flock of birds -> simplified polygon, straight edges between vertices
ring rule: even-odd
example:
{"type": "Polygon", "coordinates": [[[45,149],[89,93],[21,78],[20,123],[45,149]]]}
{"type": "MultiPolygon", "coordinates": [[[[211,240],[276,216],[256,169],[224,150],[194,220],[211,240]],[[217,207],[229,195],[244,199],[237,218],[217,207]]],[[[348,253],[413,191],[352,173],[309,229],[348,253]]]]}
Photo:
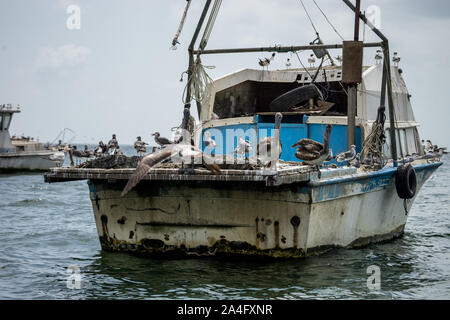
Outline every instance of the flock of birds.
{"type": "MultiPolygon", "coordinates": [[[[258,60],[258,64],[264,69],[268,70],[268,68],[271,63],[275,58],[276,54],[274,53],[273,53],[270,58],[264,57],[266,58],[259,58],[258,60]]],[[[375,65],[376,63],[378,65],[382,63],[383,59],[383,51],[381,50],[377,50],[375,56],[375,65]]],[[[314,68],[315,66],[316,61],[316,57],[314,54],[310,54],[310,55],[307,60],[310,67],[310,68],[314,68]]],[[[394,66],[398,66],[401,60],[401,58],[398,54],[398,52],[394,52],[392,59],[394,66]]],[[[285,65],[287,69],[290,69],[292,65],[291,59],[287,58],[285,65]]],[[[343,56],[339,55],[334,58],[341,64],[342,64],[343,60],[343,56]]]]}
{"type": "MultiPolygon", "coordinates": [[[[197,147],[187,142],[190,139],[181,139],[180,142],[175,142],[161,136],[157,131],[154,135],[156,143],[162,147],[158,150],[143,157],[138,166],[123,190],[122,196],[125,195],[141,181],[152,167],[169,159],[176,159],[181,162],[183,169],[185,164],[202,163],[208,170],[217,175],[221,173],[221,169],[214,161],[213,157],[205,153],[197,147]]],[[[334,157],[330,145],[332,126],[327,124],[324,134],[324,144],[310,139],[302,139],[292,146],[292,148],[298,148],[294,156],[305,164],[315,166],[318,171],[319,178],[321,177],[319,166],[334,159],[339,162],[359,163],[356,152],[356,147],[354,146],[348,151],[340,153],[334,157]]],[[[282,153],[283,149],[280,137],[281,125],[283,116],[280,112],[275,115],[275,124],[273,136],[262,138],[257,145],[257,159],[260,165],[264,168],[276,169],[278,163],[282,153]]],[[[250,141],[240,137],[236,149],[230,153],[238,157],[244,157],[253,151],[250,141]]],[[[217,144],[207,131],[204,136],[204,143],[207,148],[214,148],[217,144]]]]}
{"type": "MultiPolygon", "coordinates": [[[[221,169],[215,162],[213,156],[207,154],[194,145],[191,139],[183,136],[174,141],[161,136],[159,132],[152,133],[156,144],[160,146],[159,150],[154,146],[151,153],[145,156],[147,143],[139,136],[133,145],[138,155],[143,156],[135,171],[132,175],[123,191],[122,196],[126,195],[129,191],[141,181],[152,167],[170,159],[181,163],[183,168],[187,165],[196,163],[201,164],[213,173],[217,175],[221,173],[221,169]]],[[[295,157],[300,160],[306,165],[314,166],[317,170],[319,179],[321,178],[320,166],[324,163],[329,162],[334,159],[339,163],[347,162],[349,166],[359,168],[365,166],[382,165],[382,159],[378,156],[369,153],[367,157],[361,160],[361,154],[356,152],[356,146],[352,145],[350,150],[340,153],[334,156],[330,146],[332,127],[329,123],[325,129],[322,143],[309,139],[301,139],[291,147],[296,148],[295,157]]],[[[276,170],[283,150],[280,136],[281,124],[283,117],[282,113],[276,113],[275,118],[274,136],[261,138],[256,147],[257,162],[265,169],[276,170]]],[[[107,154],[114,155],[119,155],[123,154],[119,146],[116,135],[114,133],[111,140],[105,145],[101,140],[95,149],[89,150],[86,144],[83,151],[74,146],[65,147],[64,150],[71,151],[73,156],[80,158],[86,158],[101,157],[107,154]]],[[[447,152],[446,148],[440,148],[429,140],[425,142],[422,140],[423,147],[425,155],[420,158],[441,156],[447,152]]],[[[237,157],[245,157],[253,151],[251,142],[240,137],[236,148],[230,153],[237,157]]],[[[204,135],[204,143],[206,148],[214,149],[217,145],[208,130],[204,135]]],[[[418,154],[404,157],[403,162],[412,162],[419,158],[418,154]]]]}

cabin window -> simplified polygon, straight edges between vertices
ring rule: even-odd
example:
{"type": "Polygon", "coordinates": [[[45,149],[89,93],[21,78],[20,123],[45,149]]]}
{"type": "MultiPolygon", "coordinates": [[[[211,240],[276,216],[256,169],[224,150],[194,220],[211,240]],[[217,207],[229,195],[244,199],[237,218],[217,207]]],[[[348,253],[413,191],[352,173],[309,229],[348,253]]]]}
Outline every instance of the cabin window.
{"type": "MultiPolygon", "coordinates": [[[[402,158],[408,155],[412,155],[416,153],[420,153],[421,148],[417,146],[419,142],[418,137],[418,133],[417,128],[413,127],[414,128],[400,129],[396,129],[396,134],[397,150],[398,158],[402,158]]],[[[392,158],[391,144],[390,137],[390,131],[388,128],[385,132],[386,138],[386,142],[383,151],[386,157],[392,158]]]]}
{"type": "MultiPolygon", "coordinates": [[[[268,82],[246,81],[221,91],[217,92],[215,96],[213,112],[221,119],[237,117],[252,116],[259,113],[270,112],[269,105],[275,99],[291,90],[303,85],[296,82],[290,83],[268,82]]],[[[333,116],[343,116],[347,115],[347,96],[338,82],[330,82],[326,83],[317,83],[317,85],[322,92],[325,100],[336,104],[323,115],[333,116]]],[[[300,107],[294,105],[293,107],[300,107]]]]}
{"type": "Polygon", "coordinates": [[[400,155],[403,157],[409,154],[408,152],[408,148],[406,136],[406,130],[404,129],[399,129],[398,132],[399,132],[400,146],[400,155]]]}
{"type": "Polygon", "coordinates": [[[8,130],[11,120],[11,114],[3,114],[0,119],[0,129],[3,130],[8,130]]]}

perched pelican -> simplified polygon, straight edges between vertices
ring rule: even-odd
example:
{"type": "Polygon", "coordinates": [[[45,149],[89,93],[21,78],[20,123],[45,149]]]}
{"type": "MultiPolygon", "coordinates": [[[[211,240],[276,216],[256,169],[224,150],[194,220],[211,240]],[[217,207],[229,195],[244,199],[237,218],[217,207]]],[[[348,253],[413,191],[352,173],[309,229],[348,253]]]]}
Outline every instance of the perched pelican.
{"type": "Polygon", "coordinates": [[[303,139],[298,142],[291,147],[294,148],[299,147],[296,153],[295,152],[295,157],[304,162],[304,164],[317,166],[319,180],[321,177],[321,172],[318,166],[330,159],[330,140],[332,127],[329,123],[326,127],[323,138],[324,142],[323,144],[309,139],[303,139]]]}
{"type": "Polygon", "coordinates": [[[271,170],[275,168],[277,163],[278,162],[282,152],[282,146],[280,138],[280,132],[281,122],[283,117],[281,113],[277,113],[275,116],[275,121],[274,136],[270,137],[262,138],[257,146],[257,152],[258,160],[266,167],[270,166],[271,170]]]}
{"type": "Polygon", "coordinates": [[[356,155],[356,146],[354,145],[352,145],[350,150],[345,152],[340,153],[336,155],[335,159],[340,163],[347,161],[349,162],[355,159],[356,155]]]}
{"type": "Polygon", "coordinates": [[[166,147],[144,157],[142,159],[123,190],[121,196],[125,195],[141,181],[152,167],[173,156],[181,157],[182,159],[195,157],[201,157],[204,166],[209,170],[215,174],[220,174],[221,170],[219,166],[212,161],[213,160],[197,148],[188,144],[171,144],[166,147]]]}
{"type": "Polygon", "coordinates": [[[102,142],[104,141],[100,141],[98,145],[94,150],[94,154],[96,157],[100,157],[107,153],[107,151],[108,147],[102,142]]]}
{"type": "Polygon", "coordinates": [[[375,60],[376,64],[381,64],[381,62],[383,59],[383,55],[382,50],[378,50],[376,51],[375,60]]]}
{"type": "Polygon", "coordinates": [[[314,58],[314,54],[311,54],[309,58],[308,59],[308,63],[309,63],[311,68],[313,68],[316,61],[315,56],[314,58]]]}
{"type": "Polygon", "coordinates": [[[146,147],[147,143],[144,142],[140,136],[138,136],[137,139],[134,144],[134,147],[138,155],[141,156],[145,153],[146,153],[146,147]]]}
{"type": "Polygon", "coordinates": [[[87,157],[89,158],[94,157],[94,152],[93,150],[89,150],[87,145],[85,145],[84,148],[84,152],[86,156],[87,157]]]}
{"type": "Polygon", "coordinates": [[[173,142],[166,138],[162,137],[161,137],[159,132],[156,132],[152,134],[155,138],[154,139],[156,143],[162,147],[165,147],[163,146],[174,144],[173,142]]]}
{"type": "Polygon", "coordinates": [[[72,152],[72,155],[78,158],[87,158],[88,156],[84,151],[77,149],[77,146],[75,145],[71,148],[72,152]]]}
{"type": "Polygon", "coordinates": [[[264,68],[265,67],[269,68],[267,67],[270,65],[271,61],[273,61],[275,57],[276,53],[273,53],[270,59],[268,58],[259,59],[259,62],[258,62],[260,66],[264,68]]]}
{"type": "Polygon", "coordinates": [[[87,158],[90,156],[83,151],[78,149],[76,145],[75,145],[72,147],[69,146],[69,149],[72,155],[78,159],[79,160],[75,162],[80,165],[82,157],[83,158],[87,158]]]}
{"type": "Polygon", "coordinates": [[[212,139],[211,134],[209,131],[206,131],[204,135],[204,143],[207,148],[214,149],[216,147],[216,143],[214,139],[212,139]]]}
{"type": "Polygon", "coordinates": [[[396,52],[394,52],[393,59],[392,59],[394,63],[395,66],[398,66],[401,60],[401,57],[397,55],[399,54],[396,52]]]}
{"type": "Polygon", "coordinates": [[[252,149],[251,144],[249,141],[245,140],[241,137],[240,136],[237,148],[231,153],[236,154],[240,156],[244,156],[247,154],[251,153],[252,149]]]}

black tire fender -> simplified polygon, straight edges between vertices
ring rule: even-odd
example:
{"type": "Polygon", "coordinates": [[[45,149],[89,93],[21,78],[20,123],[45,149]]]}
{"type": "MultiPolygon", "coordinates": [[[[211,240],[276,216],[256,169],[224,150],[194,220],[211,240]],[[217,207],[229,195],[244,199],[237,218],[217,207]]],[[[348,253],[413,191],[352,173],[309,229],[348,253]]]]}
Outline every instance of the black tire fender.
{"type": "Polygon", "coordinates": [[[292,107],[298,104],[306,102],[312,98],[317,98],[320,94],[319,89],[315,85],[311,84],[310,85],[306,85],[296,88],[281,95],[275,99],[270,103],[269,108],[271,112],[286,112],[292,107]]]}
{"type": "Polygon", "coordinates": [[[416,173],[413,167],[409,163],[408,165],[398,166],[395,176],[395,183],[396,189],[398,196],[402,199],[412,199],[416,194],[417,184],[417,180],[416,173]]]}

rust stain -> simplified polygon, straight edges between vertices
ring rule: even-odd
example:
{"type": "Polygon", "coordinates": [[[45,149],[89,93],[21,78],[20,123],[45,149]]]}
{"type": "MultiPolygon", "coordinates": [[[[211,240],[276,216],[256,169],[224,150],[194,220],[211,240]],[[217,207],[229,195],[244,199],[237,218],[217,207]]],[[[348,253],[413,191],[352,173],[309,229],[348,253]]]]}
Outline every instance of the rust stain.
{"type": "Polygon", "coordinates": [[[295,248],[295,250],[298,246],[298,231],[300,223],[300,218],[297,216],[293,216],[290,221],[291,225],[292,225],[294,230],[293,235],[293,248],[295,248]]]}
{"type": "Polygon", "coordinates": [[[274,223],[274,228],[275,244],[275,248],[279,248],[279,240],[280,242],[279,236],[280,238],[279,229],[279,223],[280,222],[276,221],[274,223]]]}
{"type": "Polygon", "coordinates": [[[168,211],[160,208],[145,208],[141,209],[129,208],[127,206],[126,210],[138,212],[151,211],[158,211],[166,214],[173,215],[177,214],[179,211],[181,207],[181,206],[180,202],[177,207],[172,211],[168,211]]]}

